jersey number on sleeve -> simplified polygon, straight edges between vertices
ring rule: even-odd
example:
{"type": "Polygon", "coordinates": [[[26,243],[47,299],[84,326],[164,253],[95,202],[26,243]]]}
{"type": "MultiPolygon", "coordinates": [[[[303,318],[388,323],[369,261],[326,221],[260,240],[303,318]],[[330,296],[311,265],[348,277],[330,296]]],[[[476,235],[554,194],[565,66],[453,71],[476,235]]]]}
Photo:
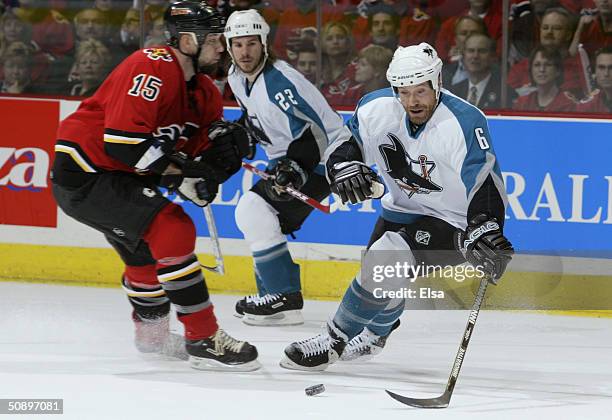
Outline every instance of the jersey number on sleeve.
{"type": "Polygon", "coordinates": [[[275,100],[276,99],[279,105],[284,111],[288,110],[291,105],[291,104],[296,105],[298,105],[298,103],[295,99],[293,93],[290,89],[286,89],[282,92],[278,92],[275,96],[275,100]],[[288,99],[290,103],[287,102],[288,99]]]}
{"type": "Polygon", "coordinates": [[[478,127],[474,130],[478,142],[481,149],[486,150],[490,147],[487,139],[484,135],[484,131],[482,127],[478,127]]]}
{"type": "Polygon", "coordinates": [[[153,76],[144,74],[139,74],[133,78],[133,85],[129,91],[128,90],[128,95],[135,96],[142,96],[145,100],[150,101],[155,101],[159,95],[160,89],[162,85],[162,80],[153,76]]]}

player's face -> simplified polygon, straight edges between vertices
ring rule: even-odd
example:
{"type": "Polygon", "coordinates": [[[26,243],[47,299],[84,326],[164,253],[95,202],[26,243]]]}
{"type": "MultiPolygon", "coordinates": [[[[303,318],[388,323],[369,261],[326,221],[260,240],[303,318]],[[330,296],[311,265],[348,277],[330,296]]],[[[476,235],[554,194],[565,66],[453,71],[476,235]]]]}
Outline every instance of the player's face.
{"type": "Polygon", "coordinates": [[[548,13],[542,20],[540,30],[540,42],[542,46],[560,47],[564,46],[570,39],[572,35],[569,27],[569,23],[566,18],[566,17],[558,13],[548,13]]]}
{"type": "Polygon", "coordinates": [[[200,54],[198,58],[198,65],[201,67],[206,67],[214,65],[218,63],[225,48],[222,42],[222,34],[208,34],[205,39],[204,43],[202,46],[200,54]]]}
{"type": "Polygon", "coordinates": [[[428,81],[415,86],[406,86],[398,88],[398,95],[401,103],[408,115],[411,122],[418,125],[425,123],[432,115],[437,102],[435,92],[428,81]]]}
{"type": "Polygon", "coordinates": [[[231,50],[234,62],[234,64],[240,68],[240,70],[246,74],[251,74],[258,68],[264,56],[263,45],[261,42],[260,37],[256,35],[248,36],[232,38],[231,43],[231,50]]]}
{"type": "Polygon", "coordinates": [[[536,85],[546,85],[551,84],[555,82],[558,76],[558,71],[555,67],[554,62],[542,56],[542,54],[538,52],[535,56],[533,61],[531,70],[532,72],[532,77],[536,85]]]}
{"type": "Polygon", "coordinates": [[[596,60],[595,71],[595,76],[598,86],[602,89],[608,90],[608,91],[612,89],[612,54],[605,53],[604,55],[603,53],[598,56],[596,60]]]}

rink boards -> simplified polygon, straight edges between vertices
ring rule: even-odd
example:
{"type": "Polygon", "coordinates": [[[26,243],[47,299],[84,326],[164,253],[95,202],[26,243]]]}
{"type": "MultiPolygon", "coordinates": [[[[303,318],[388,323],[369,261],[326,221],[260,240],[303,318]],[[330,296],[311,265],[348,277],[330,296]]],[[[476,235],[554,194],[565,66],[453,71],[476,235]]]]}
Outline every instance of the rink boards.
{"type": "MultiPolygon", "coordinates": [[[[500,162],[509,197],[505,231],[519,252],[504,283],[504,293],[511,294],[532,286],[534,279],[539,279],[538,286],[547,292],[570,279],[570,288],[563,293],[574,298],[588,290],[584,299],[611,295],[610,278],[612,255],[612,172],[609,162],[612,151],[612,120],[556,119],[514,117],[488,117],[494,146],[500,162]]],[[[30,100],[1,98],[0,110],[4,123],[0,146],[0,279],[26,279],[117,286],[122,266],[100,234],[67,218],[55,205],[51,194],[48,178],[57,123],[76,108],[78,101],[30,100]]],[[[334,299],[340,296],[358,268],[359,251],[367,241],[379,208],[379,202],[369,202],[360,206],[341,206],[331,199],[332,215],[326,215],[315,211],[291,241],[291,248],[301,265],[305,291],[309,297],[334,299]]],[[[249,252],[233,219],[234,209],[242,193],[252,185],[254,178],[249,172],[241,172],[224,184],[213,207],[229,273],[222,278],[210,275],[207,280],[214,291],[241,292],[253,290],[253,277],[249,252]]],[[[210,254],[207,228],[201,210],[190,203],[181,203],[196,223],[199,237],[197,251],[202,254],[210,254]]],[[[260,151],[254,163],[263,169],[266,160],[260,151]]],[[[450,288],[472,292],[469,285],[448,284],[450,288]]],[[[236,119],[237,109],[226,108],[226,119],[236,119]]]]}

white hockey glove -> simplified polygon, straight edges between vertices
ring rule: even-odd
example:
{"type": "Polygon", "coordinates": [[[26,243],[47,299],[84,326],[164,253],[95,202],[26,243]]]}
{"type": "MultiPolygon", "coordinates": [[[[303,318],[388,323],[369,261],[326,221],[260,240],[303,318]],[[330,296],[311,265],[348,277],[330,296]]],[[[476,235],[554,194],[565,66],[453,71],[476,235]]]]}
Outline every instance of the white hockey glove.
{"type": "Polygon", "coordinates": [[[356,204],[372,198],[376,199],[383,196],[385,189],[378,176],[370,167],[359,161],[352,161],[350,162],[343,162],[335,164],[330,175],[331,181],[330,187],[332,192],[341,197],[342,204],[350,201],[351,204],[356,204]]]}
{"type": "Polygon", "coordinates": [[[179,186],[177,190],[178,193],[182,198],[192,202],[200,207],[204,207],[214,200],[218,191],[218,183],[213,180],[206,180],[202,178],[183,178],[182,182],[179,186]]]}
{"type": "Polygon", "coordinates": [[[479,214],[469,221],[466,231],[457,231],[455,234],[455,246],[473,266],[480,266],[490,277],[489,281],[496,285],[498,281],[503,275],[508,264],[511,260],[514,253],[514,249],[508,239],[504,236],[496,219],[483,214],[479,214]]]}

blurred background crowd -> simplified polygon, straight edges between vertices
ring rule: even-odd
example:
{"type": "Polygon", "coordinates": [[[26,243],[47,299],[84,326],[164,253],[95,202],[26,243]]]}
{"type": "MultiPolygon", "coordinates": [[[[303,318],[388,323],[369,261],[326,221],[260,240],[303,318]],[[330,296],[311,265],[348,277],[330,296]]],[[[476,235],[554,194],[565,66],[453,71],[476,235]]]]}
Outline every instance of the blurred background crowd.
{"type": "MultiPolygon", "coordinates": [[[[443,87],[483,109],[511,109],[523,111],[612,113],[612,0],[234,0],[210,0],[226,16],[237,10],[254,8],[260,11],[272,28],[269,42],[276,56],[289,62],[318,87],[332,106],[354,108],[361,95],[388,85],[384,74],[396,47],[426,41],[435,47],[443,61],[443,87]]],[[[92,94],[116,64],[138,48],[164,45],[163,14],[168,0],[51,0],[2,0],[0,7],[0,93],[53,95],[85,97],[92,94]]],[[[224,81],[229,59],[216,73],[217,82],[226,99],[231,100],[233,95],[224,81]]]]}

